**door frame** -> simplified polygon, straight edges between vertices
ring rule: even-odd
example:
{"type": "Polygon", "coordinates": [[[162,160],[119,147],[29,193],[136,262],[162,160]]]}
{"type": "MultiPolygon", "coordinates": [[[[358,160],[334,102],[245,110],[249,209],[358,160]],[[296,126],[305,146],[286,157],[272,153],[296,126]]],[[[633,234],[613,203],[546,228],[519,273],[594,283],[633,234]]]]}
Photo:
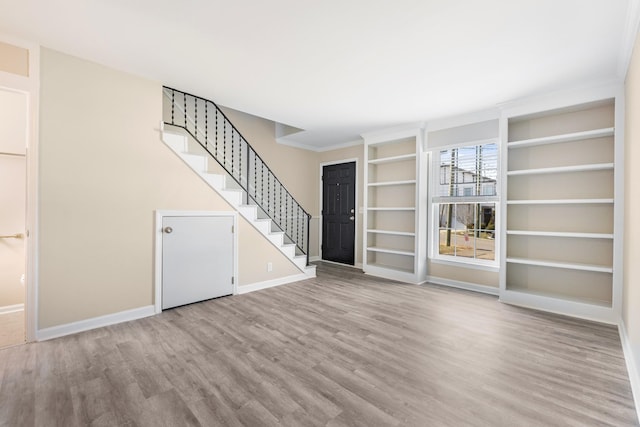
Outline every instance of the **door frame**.
{"type": "Polygon", "coordinates": [[[0,41],[15,46],[28,50],[28,77],[0,71],[0,87],[5,90],[23,93],[27,96],[27,122],[26,143],[27,147],[26,156],[26,214],[25,223],[26,227],[25,284],[25,300],[24,305],[26,342],[37,341],[37,337],[39,302],[39,271],[38,267],[39,241],[38,223],[39,215],[39,176],[38,172],[39,156],[39,94],[40,72],[40,47],[36,44],[0,33],[0,41]]]}
{"type": "MultiPolygon", "coordinates": [[[[349,158],[332,161],[322,162],[319,165],[319,211],[318,238],[319,236],[318,245],[319,260],[326,262],[333,262],[331,261],[324,261],[322,251],[322,237],[323,219],[322,210],[324,198],[323,178],[323,169],[325,166],[329,166],[347,163],[355,163],[355,207],[356,225],[354,235],[354,263],[352,267],[358,267],[362,264],[357,262],[357,244],[359,236],[359,227],[361,227],[362,221],[358,221],[358,215],[360,215],[358,203],[359,197],[359,181],[358,177],[359,167],[359,162],[358,158],[349,158]]],[[[339,263],[340,265],[351,266],[348,264],[344,264],[339,263]]]]}
{"type": "Polygon", "coordinates": [[[233,211],[198,211],[166,210],[155,210],[154,237],[155,254],[154,267],[154,308],[155,314],[162,313],[162,260],[163,230],[162,225],[164,217],[187,217],[191,216],[208,217],[232,217],[234,230],[233,243],[233,295],[237,295],[238,283],[238,213],[233,211]]]}

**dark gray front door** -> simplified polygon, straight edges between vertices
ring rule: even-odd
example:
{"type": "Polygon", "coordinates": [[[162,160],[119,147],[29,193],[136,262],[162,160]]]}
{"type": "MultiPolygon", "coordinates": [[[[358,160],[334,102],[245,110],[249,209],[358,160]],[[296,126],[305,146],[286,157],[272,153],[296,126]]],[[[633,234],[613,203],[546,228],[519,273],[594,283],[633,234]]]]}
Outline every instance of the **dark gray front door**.
{"type": "Polygon", "coordinates": [[[355,195],[356,173],[355,162],[323,166],[323,201],[322,216],[323,220],[322,229],[322,259],[352,265],[354,264],[355,222],[355,195]]]}

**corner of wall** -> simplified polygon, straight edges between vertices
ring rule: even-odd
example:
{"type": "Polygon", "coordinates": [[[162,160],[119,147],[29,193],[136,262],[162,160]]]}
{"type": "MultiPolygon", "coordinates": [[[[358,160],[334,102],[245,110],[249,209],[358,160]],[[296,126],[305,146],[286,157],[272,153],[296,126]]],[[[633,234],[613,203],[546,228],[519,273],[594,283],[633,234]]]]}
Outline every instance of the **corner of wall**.
{"type": "Polygon", "coordinates": [[[624,320],[621,320],[619,326],[619,331],[621,342],[630,382],[634,401],[636,410],[638,416],[638,420],[640,420],[640,348],[633,346],[630,342],[624,320]]]}

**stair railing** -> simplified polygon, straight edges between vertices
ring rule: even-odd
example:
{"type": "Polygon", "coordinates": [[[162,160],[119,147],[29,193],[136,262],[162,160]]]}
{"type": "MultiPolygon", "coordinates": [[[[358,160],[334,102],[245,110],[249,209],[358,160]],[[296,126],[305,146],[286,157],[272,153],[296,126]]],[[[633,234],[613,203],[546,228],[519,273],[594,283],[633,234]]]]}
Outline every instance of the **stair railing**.
{"type": "Polygon", "coordinates": [[[309,265],[309,232],[311,215],[305,211],[222,111],[214,102],[168,87],[164,87],[164,123],[184,130],[217,161],[242,189],[246,204],[255,204],[266,214],[306,258],[309,265]]]}

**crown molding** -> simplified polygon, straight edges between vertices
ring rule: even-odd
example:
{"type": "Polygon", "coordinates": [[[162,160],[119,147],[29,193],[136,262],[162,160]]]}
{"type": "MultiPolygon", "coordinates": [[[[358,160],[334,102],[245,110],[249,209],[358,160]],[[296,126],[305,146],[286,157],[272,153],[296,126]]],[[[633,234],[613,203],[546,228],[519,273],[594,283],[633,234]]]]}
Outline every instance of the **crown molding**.
{"type": "Polygon", "coordinates": [[[626,17],[622,46],[619,57],[617,75],[623,81],[625,80],[630,63],[634,48],[640,22],[640,0],[629,0],[626,17]]]}

